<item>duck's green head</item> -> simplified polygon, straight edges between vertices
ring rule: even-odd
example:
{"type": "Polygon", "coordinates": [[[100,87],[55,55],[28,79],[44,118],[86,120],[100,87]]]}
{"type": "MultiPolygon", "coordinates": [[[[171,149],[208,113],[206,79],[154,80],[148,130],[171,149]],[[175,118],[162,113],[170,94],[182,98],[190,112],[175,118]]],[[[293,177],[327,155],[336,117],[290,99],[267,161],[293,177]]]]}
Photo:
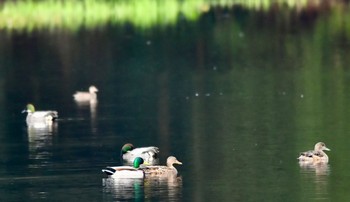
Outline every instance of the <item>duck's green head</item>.
{"type": "Polygon", "coordinates": [[[124,154],[134,149],[134,146],[130,143],[125,144],[122,148],[121,153],[124,154]]]}
{"type": "Polygon", "coordinates": [[[35,108],[33,104],[27,104],[26,109],[22,111],[22,113],[26,112],[30,113],[34,113],[35,112],[35,108]]]}
{"type": "Polygon", "coordinates": [[[136,157],[133,162],[133,167],[135,168],[139,168],[141,164],[145,163],[144,162],[144,160],[140,157],[136,157]]]}

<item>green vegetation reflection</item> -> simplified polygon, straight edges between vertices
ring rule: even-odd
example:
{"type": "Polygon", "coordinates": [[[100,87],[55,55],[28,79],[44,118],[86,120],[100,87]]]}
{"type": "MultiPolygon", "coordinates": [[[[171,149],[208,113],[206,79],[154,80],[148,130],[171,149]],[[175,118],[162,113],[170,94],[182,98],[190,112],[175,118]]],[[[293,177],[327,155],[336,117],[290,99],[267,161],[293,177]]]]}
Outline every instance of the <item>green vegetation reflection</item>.
{"type": "Polygon", "coordinates": [[[201,6],[203,6],[203,1],[185,1],[169,0],[165,1],[151,0],[145,0],[129,1],[125,0],[117,1],[103,1],[93,0],[71,1],[60,1],[50,0],[48,1],[30,1],[8,2],[4,3],[0,12],[0,27],[3,29],[22,29],[31,30],[37,28],[62,28],[75,30],[81,27],[92,28],[109,23],[117,24],[130,23],[138,27],[145,28],[157,25],[170,25],[176,22],[180,13],[187,19],[196,20],[201,12],[201,6]]]}
{"type": "Polygon", "coordinates": [[[83,0],[79,1],[63,0],[49,0],[45,1],[27,0],[25,1],[6,1],[1,4],[0,17],[0,29],[11,30],[25,30],[30,31],[34,29],[52,29],[59,28],[68,29],[74,31],[82,27],[89,28],[94,28],[108,24],[121,24],[130,23],[139,28],[149,28],[155,26],[162,26],[171,25],[177,22],[180,17],[189,20],[197,20],[201,14],[207,12],[213,7],[231,7],[235,5],[240,5],[248,9],[256,9],[263,10],[268,9],[277,4],[285,5],[289,8],[301,8],[307,6],[307,0],[248,0],[250,1],[242,0],[180,0],[120,0],[116,1],[100,0],[83,0]]]}

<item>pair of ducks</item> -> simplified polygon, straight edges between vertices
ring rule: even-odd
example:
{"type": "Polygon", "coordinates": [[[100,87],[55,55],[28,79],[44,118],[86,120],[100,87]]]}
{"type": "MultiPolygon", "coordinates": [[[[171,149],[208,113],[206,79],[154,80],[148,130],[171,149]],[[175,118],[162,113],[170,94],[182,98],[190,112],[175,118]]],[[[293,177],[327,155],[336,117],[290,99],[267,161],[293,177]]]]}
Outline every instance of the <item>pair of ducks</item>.
{"type": "Polygon", "coordinates": [[[169,156],[167,159],[167,166],[153,165],[157,163],[159,150],[158,148],[153,146],[136,148],[131,144],[129,143],[123,146],[121,151],[122,159],[128,163],[132,162],[132,166],[122,166],[108,167],[101,170],[106,174],[111,177],[116,178],[133,178],[156,177],[176,177],[178,172],[174,165],[175,164],[182,165],[182,162],[178,161],[175,156],[169,156]]]}
{"type": "MultiPolygon", "coordinates": [[[[49,124],[53,121],[58,118],[58,112],[53,110],[43,111],[35,111],[35,108],[33,104],[27,104],[26,109],[21,112],[23,113],[27,112],[28,113],[26,119],[27,124],[30,125],[34,123],[40,122],[49,124]]],[[[88,102],[95,102],[97,101],[97,97],[96,92],[98,92],[98,89],[94,86],[90,86],[89,88],[89,92],[78,91],[74,94],[73,95],[75,101],[79,103],[88,102]]]]}

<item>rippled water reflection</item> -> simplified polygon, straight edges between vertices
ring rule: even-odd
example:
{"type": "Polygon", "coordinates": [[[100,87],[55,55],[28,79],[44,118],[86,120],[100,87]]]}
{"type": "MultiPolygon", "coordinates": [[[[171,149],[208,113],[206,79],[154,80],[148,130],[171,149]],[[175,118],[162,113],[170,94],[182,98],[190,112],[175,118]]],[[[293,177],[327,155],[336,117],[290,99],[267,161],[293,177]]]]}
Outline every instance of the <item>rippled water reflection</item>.
{"type": "Polygon", "coordinates": [[[329,179],[330,181],[331,168],[329,164],[320,163],[318,164],[300,164],[300,180],[304,190],[305,196],[303,196],[303,199],[308,200],[315,200],[319,201],[320,200],[329,201],[330,197],[330,184],[329,179]]]}
{"type": "Polygon", "coordinates": [[[45,166],[46,162],[52,158],[52,154],[50,151],[52,147],[53,142],[53,137],[57,131],[57,124],[56,122],[52,123],[38,122],[40,123],[33,123],[27,126],[28,138],[29,159],[33,162],[29,167],[41,166],[45,166]]]}
{"type": "Polygon", "coordinates": [[[104,199],[112,200],[125,200],[129,199],[140,200],[154,200],[152,199],[171,201],[182,201],[182,177],[171,178],[153,178],[141,179],[126,179],[104,178],[103,177],[102,182],[104,197],[104,199]]]}

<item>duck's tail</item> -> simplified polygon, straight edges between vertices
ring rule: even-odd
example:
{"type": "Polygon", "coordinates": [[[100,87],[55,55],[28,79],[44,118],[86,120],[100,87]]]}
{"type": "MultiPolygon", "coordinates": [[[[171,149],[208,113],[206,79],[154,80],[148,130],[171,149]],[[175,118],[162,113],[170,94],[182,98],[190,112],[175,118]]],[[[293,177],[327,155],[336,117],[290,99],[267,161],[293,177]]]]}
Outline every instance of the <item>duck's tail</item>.
{"type": "Polygon", "coordinates": [[[108,175],[113,175],[116,171],[116,170],[110,167],[106,167],[108,168],[102,169],[102,172],[108,175]]]}

